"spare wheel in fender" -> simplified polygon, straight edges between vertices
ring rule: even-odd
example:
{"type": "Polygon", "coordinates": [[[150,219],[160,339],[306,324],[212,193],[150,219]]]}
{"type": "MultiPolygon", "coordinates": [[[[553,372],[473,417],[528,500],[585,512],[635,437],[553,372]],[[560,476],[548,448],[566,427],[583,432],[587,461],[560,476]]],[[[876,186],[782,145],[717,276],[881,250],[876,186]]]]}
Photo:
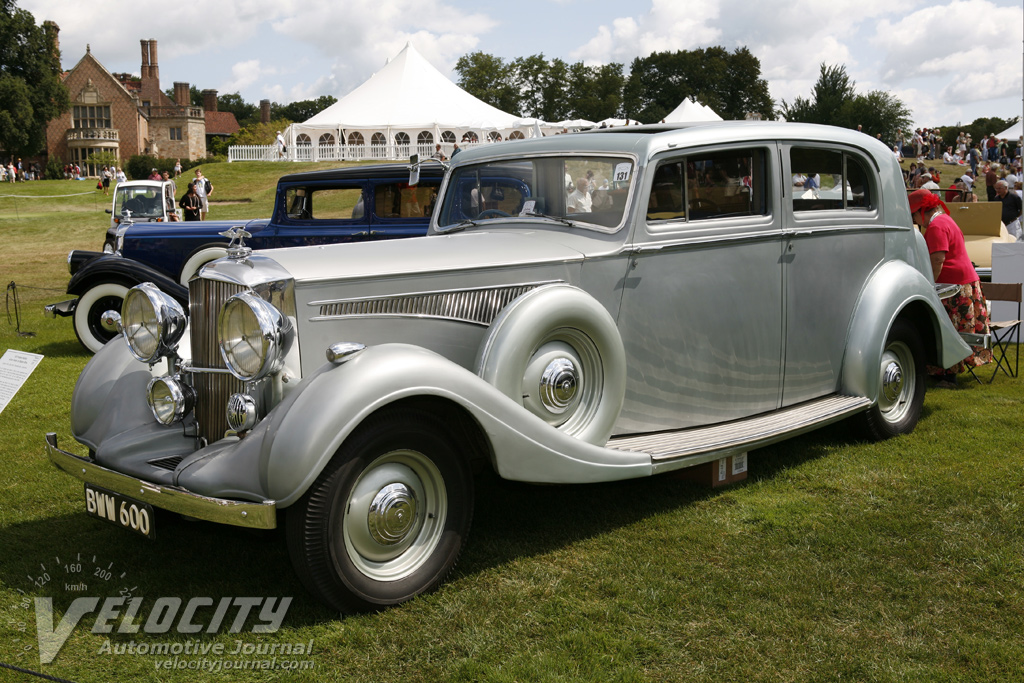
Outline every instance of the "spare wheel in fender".
{"type": "Polygon", "coordinates": [[[537,288],[517,298],[496,317],[481,345],[476,364],[476,373],[503,393],[551,425],[586,442],[603,446],[610,436],[624,400],[626,371],[624,347],[614,320],[603,306],[583,290],[568,285],[554,284],[537,288]]]}

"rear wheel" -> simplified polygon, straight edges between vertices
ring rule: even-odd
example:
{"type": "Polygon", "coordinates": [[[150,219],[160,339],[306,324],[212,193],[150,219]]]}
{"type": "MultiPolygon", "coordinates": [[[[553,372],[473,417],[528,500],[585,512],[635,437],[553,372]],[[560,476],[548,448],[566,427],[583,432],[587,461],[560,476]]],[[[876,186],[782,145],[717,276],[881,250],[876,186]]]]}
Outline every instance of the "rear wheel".
{"type": "Polygon", "coordinates": [[[904,321],[898,320],[890,330],[879,364],[879,392],[875,405],[859,416],[859,431],[866,437],[873,440],[882,440],[901,434],[907,434],[913,431],[920,416],[925,394],[925,370],[923,350],[919,335],[913,327],[904,321]]]}
{"type": "Polygon", "coordinates": [[[73,317],[75,332],[82,345],[94,354],[111,339],[119,334],[116,325],[103,321],[103,314],[110,309],[120,313],[123,300],[128,291],[127,287],[114,283],[104,283],[93,286],[78,299],[73,317]]]}
{"type": "Polygon", "coordinates": [[[453,569],[471,525],[473,506],[473,484],[469,464],[454,440],[423,412],[393,409],[370,419],[346,441],[306,494],[287,513],[288,548],[297,574],[309,590],[328,605],[345,612],[372,610],[404,602],[439,585],[453,569]]]}

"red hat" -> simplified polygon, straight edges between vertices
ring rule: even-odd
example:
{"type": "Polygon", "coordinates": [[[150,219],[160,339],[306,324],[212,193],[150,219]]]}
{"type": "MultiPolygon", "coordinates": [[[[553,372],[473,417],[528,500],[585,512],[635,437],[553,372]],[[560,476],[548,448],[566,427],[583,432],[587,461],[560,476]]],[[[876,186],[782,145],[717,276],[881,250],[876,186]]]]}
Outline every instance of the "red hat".
{"type": "Polygon", "coordinates": [[[940,205],[945,209],[945,206],[940,198],[927,189],[921,188],[910,194],[908,198],[910,209],[912,214],[920,210],[928,210],[940,205]]]}

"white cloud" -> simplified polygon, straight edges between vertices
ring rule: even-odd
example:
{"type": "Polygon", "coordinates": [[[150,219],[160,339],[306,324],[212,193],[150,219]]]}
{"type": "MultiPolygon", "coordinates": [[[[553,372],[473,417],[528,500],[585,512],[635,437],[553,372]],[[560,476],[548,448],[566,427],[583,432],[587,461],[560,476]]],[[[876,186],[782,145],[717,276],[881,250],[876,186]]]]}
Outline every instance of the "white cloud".
{"type": "Polygon", "coordinates": [[[261,61],[256,59],[236,63],[232,67],[232,80],[222,83],[219,88],[221,92],[227,93],[240,92],[259,80],[262,76],[271,75],[278,72],[276,69],[261,66],[261,61]]]}
{"type": "Polygon", "coordinates": [[[722,31],[710,24],[719,16],[718,3],[701,0],[652,0],[651,7],[647,13],[634,17],[623,17],[614,19],[609,27],[604,25],[600,26],[596,35],[580,47],[570,52],[570,59],[581,60],[589,64],[615,62],[629,64],[635,57],[648,55],[652,52],[695,48],[715,44],[722,31]]]}
{"type": "Polygon", "coordinates": [[[158,41],[158,61],[163,64],[179,56],[196,54],[242,43],[255,33],[261,23],[279,14],[279,4],[271,0],[242,0],[238,2],[213,2],[205,4],[201,10],[190,8],[186,11],[167,10],[155,15],[153,4],[113,0],[96,5],[78,0],[20,0],[19,6],[32,13],[38,23],[53,19],[60,27],[60,38],[65,68],[69,68],[84,54],[86,44],[90,44],[97,57],[111,69],[129,68],[137,73],[141,58],[140,39],[154,39],[158,41]],[[117,67],[133,63],[134,67],[117,67]]]}
{"type": "Polygon", "coordinates": [[[340,4],[332,0],[287,0],[280,5],[286,18],[274,23],[274,31],[310,46],[333,60],[333,79],[340,91],[333,93],[339,96],[361,83],[410,42],[430,61],[442,71],[453,66],[458,57],[477,47],[480,33],[486,32],[496,25],[494,20],[482,13],[469,12],[439,0],[355,0],[340,4]]]}

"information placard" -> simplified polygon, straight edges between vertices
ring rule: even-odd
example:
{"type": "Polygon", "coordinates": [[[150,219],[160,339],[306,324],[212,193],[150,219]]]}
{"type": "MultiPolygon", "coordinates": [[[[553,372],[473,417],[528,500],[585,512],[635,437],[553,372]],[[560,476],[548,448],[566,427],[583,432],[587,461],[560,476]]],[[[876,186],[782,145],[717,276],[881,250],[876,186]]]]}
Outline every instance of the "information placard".
{"type": "Polygon", "coordinates": [[[0,360],[0,413],[4,410],[8,404],[44,357],[43,355],[8,349],[0,360]]]}

